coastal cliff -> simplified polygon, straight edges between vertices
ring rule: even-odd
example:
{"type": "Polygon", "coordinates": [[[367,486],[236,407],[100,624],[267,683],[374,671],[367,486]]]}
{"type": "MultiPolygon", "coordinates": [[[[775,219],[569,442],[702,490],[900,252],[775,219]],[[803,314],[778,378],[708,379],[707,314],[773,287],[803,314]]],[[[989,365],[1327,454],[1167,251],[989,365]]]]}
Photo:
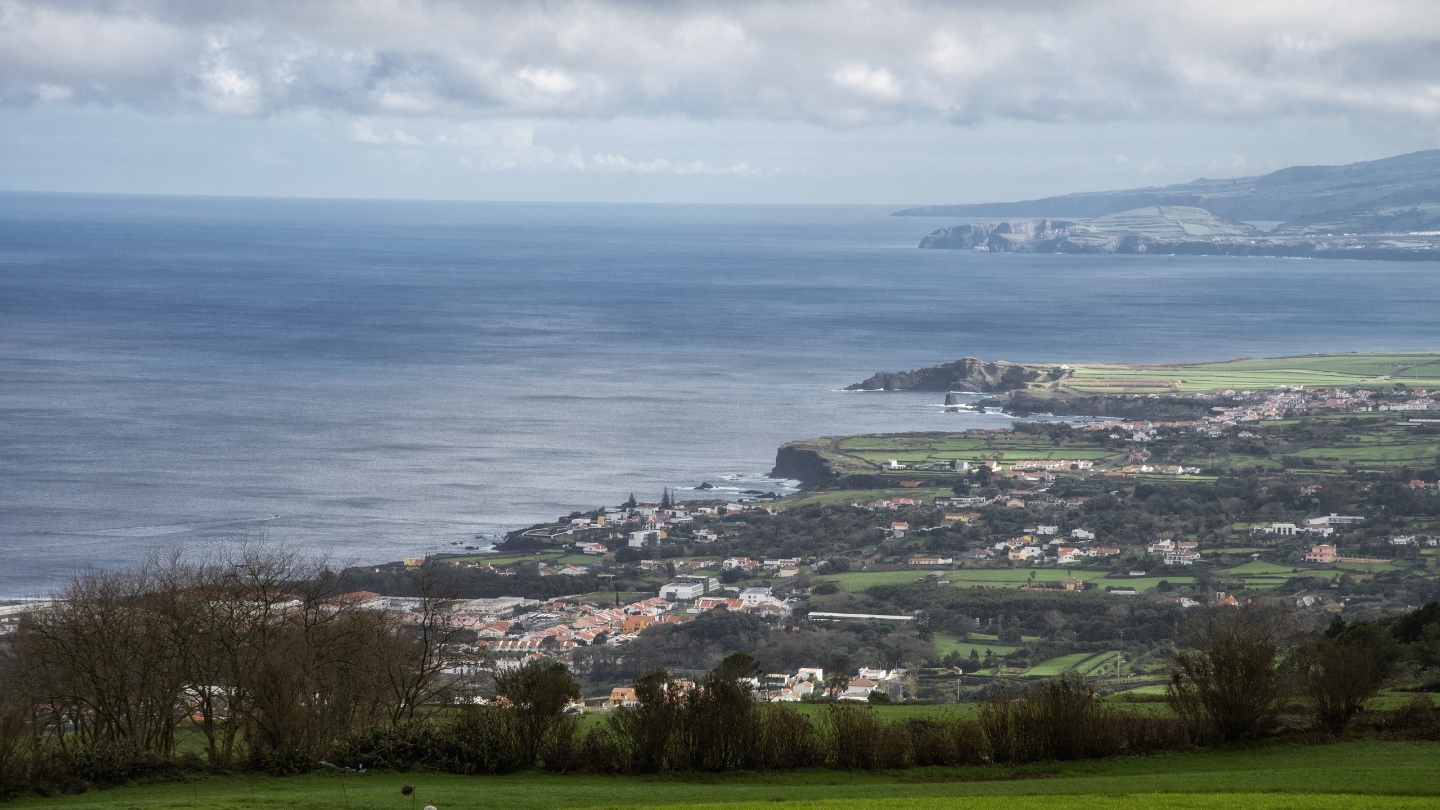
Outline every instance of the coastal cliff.
{"type": "Polygon", "coordinates": [[[803,487],[810,488],[830,483],[837,478],[827,463],[825,455],[810,442],[801,441],[784,444],[777,450],[775,464],[770,474],[772,478],[790,479],[800,481],[803,487]]]}
{"type": "Polygon", "coordinates": [[[937,391],[954,392],[995,393],[1021,389],[1034,384],[1052,383],[1064,379],[1068,373],[1066,366],[1050,365],[1026,365],[1000,361],[984,361],[971,356],[959,360],[923,369],[894,372],[879,372],[862,382],[847,386],[846,390],[937,391]]]}

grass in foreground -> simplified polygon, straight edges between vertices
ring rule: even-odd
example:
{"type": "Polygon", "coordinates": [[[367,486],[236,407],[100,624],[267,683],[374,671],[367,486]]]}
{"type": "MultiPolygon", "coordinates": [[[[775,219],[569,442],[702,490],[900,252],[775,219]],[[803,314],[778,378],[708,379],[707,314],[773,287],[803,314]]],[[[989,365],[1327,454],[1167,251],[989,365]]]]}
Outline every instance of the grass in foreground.
{"type": "Polygon", "coordinates": [[[832,809],[965,807],[1004,810],[1035,807],[1098,810],[1138,808],[1440,808],[1440,744],[1366,741],[1313,746],[1288,745],[1011,768],[921,769],[881,773],[814,771],[773,774],[693,774],[646,777],[555,776],[528,774],[500,777],[467,777],[433,774],[318,774],[288,778],[244,777],[207,779],[189,783],[136,786],[46,799],[24,799],[10,805],[27,810],[125,810],[132,808],[172,808],[179,810],[299,810],[342,807],[351,810],[411,810],[412,799],[400,795],[401,784],[415,785],[414,808],[433,804],[441,810],[497,806],[512,810],[603,807],[723,807],[729,810],[789,803],[798,808],[832,809]]]}

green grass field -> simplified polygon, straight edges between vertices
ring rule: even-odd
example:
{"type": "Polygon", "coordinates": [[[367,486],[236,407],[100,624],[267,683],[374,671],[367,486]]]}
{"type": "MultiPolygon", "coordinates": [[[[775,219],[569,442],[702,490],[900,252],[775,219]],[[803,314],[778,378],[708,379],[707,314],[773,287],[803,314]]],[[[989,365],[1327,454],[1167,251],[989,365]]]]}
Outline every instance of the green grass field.
{"type": "Polygon", "coordinates": [[[998,568],[940,569],[935,571],[919,568],[891,571],[855,571],[818,577],[816,581],[833,581],[847,592],[858,592],[880,585],[908,584],[924,577],[929,573],[942,573],[941,581],[957,587],[990,587],[1017,588],[1029,583],[1059,583],[1071,576],[1093,584],[1102,589],[1106,587],[1132,587],[1141,592],[1148,591],[1164,580],[1176,584],[1187,584],[1194,581],[1194,576],[1172,575],[1165,572],[1145,577],[1127,577],[1109,578],[1106,571],[1052,567],[1038,568],[998,568]]]}
{"type": "Polygon", "coordinates": [[[26,810],[124,810],[135,808],[189,810],[412,810],[412,799],[400,795],[401,784],[414,785],[413,810],[432,804],[440,810],[499,807],[509,810],[549,810],[553,808],[630,808],[711,807],[733,809],[787,806],[828,810],[976,808],[983,810],[1205,808],[1287,808],[1440,808],[1440,744],[1366,741],[1312,746],[1274,746],[1073,763],[1050,763],[1020,768],[986,767],[869,773],[818,771],[766,774],[691,774],[638,777],[557,776],[525,774],[502,777],[469,777],[435,774],[318,774],[288,778],[240,777],[127,787],[76,795],[16,800],[9,806],[26,810]]]}
{"type": "Polygon", "coordinates": [[[986,641],[965,641],[954,635],[945,633],[934,633],[934,640],[937,650],[942,657],[953,650],[968,659],[972,650],[982,659],[986,656],[987,651],[999,656],[1007,655],[1015,650],[1016,646],[986,641]]]}
{"type": "Polygon", "coordinates": [[[1196,392],[1229,389],[1265,390],[1278,386],[1331,387],[1402,382],[1413,387],[1440,388],[1440,353],[1356,353],[1259,359],[1244,359],[1221,362],[1171,365],[1115,366],[1089,364],[1073,366],[1073,377],[1066,381],[1066,388],[1087,393],[1139,393],[1196,392]]]}
{"type": "MultiPolygon", "coordinates": [[[[1090,446],[1058,447],[1047,438],[1003,431],[987,431],[968,435],[946,434],[902,434],[890,436],[869,435],[844,438],[835,443],[835,450],[853,458],[876,464],[892,459],[902,463],[927,465],[958,460],[976,463],[991,460],[1000,460],[1006,463],[1033,460],[1088,460],[1099,463],[1119,458],[1122,454],[1116,451],[1090,446]]],[[[900,471],[896,476],[919,475],[920,471],[900,471]]]]}
{"type": "Polygon", "coordinates": [[[1064,655],[1041,662],[1027,671],[1027,675],[1038,677],[1054,677],[1068,671],[1076,665],[1092,657],[1093,653],[1082,652],[1064,655]]]}
{"type": "Polygon", "coordinates": [[[906,488],[896,488],[861,490],[838,490],[807,493],[790,496],[776,503],[788,507],[812,505],[847,505],[851,503],[864,504],[884,498],[903,497],[922,500],[927,504],[932,502],[935,497],[951,497],[954,493],[948,488],[938,488],[928,487],[906,488]]]}

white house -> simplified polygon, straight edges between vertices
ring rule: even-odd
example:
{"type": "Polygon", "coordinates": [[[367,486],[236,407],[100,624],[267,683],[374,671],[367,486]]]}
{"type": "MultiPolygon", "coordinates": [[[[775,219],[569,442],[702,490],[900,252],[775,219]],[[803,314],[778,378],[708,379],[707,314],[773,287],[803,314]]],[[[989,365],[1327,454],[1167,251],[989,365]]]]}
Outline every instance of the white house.
{"type": "Polygon", "coordinates": [[[824,672],[823,668],[816,668],[802,667],[797,670],[796,681],[809,681],[817,683],[823,683],[824,679],[824,672]]]}
{"type": "Polygon", "coordinates": [[[628,544],[630,547],[639,548],[644,546],[648,543],[658,543],[665,535],[665,533],[657,530],[641,530],[630,533],[628,544]]]}
{"type": "Polygon", "coordinates": [[[739,598],[743,605],[748,608],[752,608],[763,604],[771,599],[771,589],[767,587],[756,586],[746,588],[740,592],[739,598]]]}
{"type": "Polygon", "coordinates": [[[661,598],[671,601],[690,601],[704,595],[707,591],[707,584],[702,578],[680,578],[660,588],[659,594],[661,598]]]}
{"type": "Polygon", "coordinates": [[[1092,541],[1096,539],[1096,535],[1094,533],[1084,529],[1077,528],[1072,530],[1070,534],[1073,539],[1080,541],[1092,541]]]}

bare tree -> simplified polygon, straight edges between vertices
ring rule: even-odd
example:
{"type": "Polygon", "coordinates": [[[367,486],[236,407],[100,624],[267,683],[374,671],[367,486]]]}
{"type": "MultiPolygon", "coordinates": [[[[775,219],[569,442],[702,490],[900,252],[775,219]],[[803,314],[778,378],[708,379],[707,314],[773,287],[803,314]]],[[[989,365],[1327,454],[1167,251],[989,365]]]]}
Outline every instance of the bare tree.
{"type": "Polygon", "coordinates": [[[452,610],[459,588],[451,573],[439,565],[424,565],[406,575],[419,595],[419,602],[412,614],[411,621],[404,625],[392,624],[381,626],[381,632],[372,640],[375,647],[375,660],[391,699],[389,720],[392,725],[413,722],[418,707],[438,696],[444,689],[443,672],[456,661],[452,644],[459,629],[452,619],[452,610]]]}

